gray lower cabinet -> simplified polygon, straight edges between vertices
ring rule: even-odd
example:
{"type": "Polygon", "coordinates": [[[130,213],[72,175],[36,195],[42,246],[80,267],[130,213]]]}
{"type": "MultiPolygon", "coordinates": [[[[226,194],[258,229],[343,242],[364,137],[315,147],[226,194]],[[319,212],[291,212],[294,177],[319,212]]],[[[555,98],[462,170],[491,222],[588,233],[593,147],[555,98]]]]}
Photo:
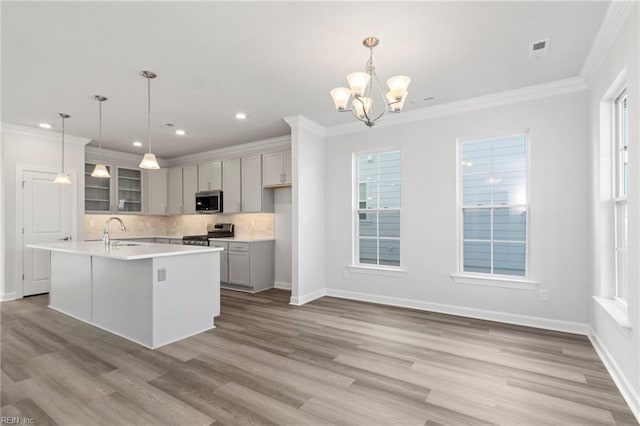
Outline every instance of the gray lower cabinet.
{"type": "Polygon", "coordinates": [[[223,288],[253,292],[259,292],[273,287],[275,276],[274,241],[260,241],[242,242],[210,240],[210,246],[221,247],[225,250],[220,257],[220,281],[223,288]]]}

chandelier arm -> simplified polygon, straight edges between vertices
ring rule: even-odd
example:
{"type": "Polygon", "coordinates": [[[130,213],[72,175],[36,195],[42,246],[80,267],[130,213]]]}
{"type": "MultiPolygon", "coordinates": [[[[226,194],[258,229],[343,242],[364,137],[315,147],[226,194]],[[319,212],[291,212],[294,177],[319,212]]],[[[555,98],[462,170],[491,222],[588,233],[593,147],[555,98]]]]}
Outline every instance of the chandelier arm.
{"type": "Polygon", "coordinates": [[[360,96],[354,96],[354,99],[358,100],[362,105],[362,109],[364,116],[365,119],[359,118],[354,111],[354,116],[359,120],[366,123],[371,121],[366,111],[366,107],[364,101],[361,100],[360,96]]]}

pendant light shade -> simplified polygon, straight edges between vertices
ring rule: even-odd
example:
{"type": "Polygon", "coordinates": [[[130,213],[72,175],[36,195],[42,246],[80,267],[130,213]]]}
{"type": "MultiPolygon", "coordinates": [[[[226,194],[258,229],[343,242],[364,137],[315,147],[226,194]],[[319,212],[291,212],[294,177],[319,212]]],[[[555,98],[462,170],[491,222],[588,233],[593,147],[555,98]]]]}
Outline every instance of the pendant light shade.
{"type": "Polygon", "coordinates": [[[154,154],[152,153],[145,153],[143,158],[140,164],[139,165],[140,168],[147,169],[156,169],[154,170],[160,169],[160,167],[154,154]]]}
{"type": "Polygon", "coordinates": [[[105,178],[110,178],[110,174],[105,165],[101,164],[97,164],[94,169],[91,175],[92,177],[105,178]]]}
{"type": "Polygon", "coordinates": [[[71,184],[71,181],[69,177],[66,173],[62,172],[59,172],[54,180],[54,183],[59,184],[71,184]]]}
{"type": "Polygon", "coordinates": [[[71,180],[64,170],[64,146],[65,124],[65,119],[71,117],[67,114],[63,113],[58,113],[58,115],[62,120],[62,139],[61,170],[58,174],[54,180],[54,183],[59,184],[71,184],[71,180]]]}
{"type": "Polygon", "coordinates": [[[160,167],[155,156],[151,151],[151,135],[150,131],[151,125],[150,126],[151,118],[151,96],[150,81],[157,76],[154,72],[148,71],[141,71],[142,76],[147,79],[148,87],[148,152],[144,155],[143,159],[139,165],[140,168],[145,169],[160,169],[160,167]]]}
{"type": "Polygon", "coordinates": [[[99,105],[99,160],[91,174],[92,177],[103,178],[110,178],[109,172],[104,164],[102,164],[101,153],[102,155],[102,103],[108,99],[106,97],[99,95],[94,95],[94,99],[98,101],[99,105]]]}

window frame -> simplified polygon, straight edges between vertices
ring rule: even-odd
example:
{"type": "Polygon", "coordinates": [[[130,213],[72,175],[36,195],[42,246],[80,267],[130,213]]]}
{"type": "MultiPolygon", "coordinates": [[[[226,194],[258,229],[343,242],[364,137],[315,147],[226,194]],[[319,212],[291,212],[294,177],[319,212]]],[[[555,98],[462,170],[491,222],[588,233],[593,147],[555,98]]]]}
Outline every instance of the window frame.
{"type": "Polygon", "coordinates": [[[616,93],[611,102],[612,126],[611,130],[612,134],[612,170],[613,232],[614,239],[613,248],[613,265],[614,273],[613,300],[626,310],[629,289],[628,274],[629,268],[628,249],[628,188],[624,184],[624,165],[627,164],[627,185],[628,183],[628,147],[629,142],[628,133],[628,96],[626,83],[616,93]],[[623,139],[621,135],[622,123],[621,105],[623,100],[625,104],[627,133],[626,138],[626,149],[622,146],[623,139]],[[626,235],[627,247],[620,246],[619,239],[621,230],[626,235]],[[622,226],[619,219],[620,209],[625,209],[627,219],[622,226]],[[622,261],[623,265],[618,264],[622,261]]]}
{"type": "MultiPolygon", "coordinates": [[[[350,267],[352,271],[371,269],[381,271],[395,271],[404,272],[402,259],[403,255],[402,244],[402,194],[403,182],[402,151],[400,147],[392,147],[379,149],[353,152],[352,157],[352,239],[353,246],[352,251],[352,259],[350,267]],[[359,194],[360,183],[359,178],[359,166],[358,159],[362,156],[387,154],[398,152],[400,156],[400,206],[389,208],[361,209],[359,203],[360,199],[359,194]],[[400,237],[385,237],[382,239],[397,240],[400,252],[399,265],[384,265],[380,263],[379,242],[377,245],[377,263],[360,263],[360,239],[359,218],[361,213],[376,213],[375,214],[398,211],[400,224],[400,237]]],[[[379,228],[379,215],[376,232],[376,237],[362,237],[369,239],[380,241],[379,228]]]]}
{"type": "MultiPolygon", "coordinates": [[[[454,281],[469,284],[483,284],[482,281],[490,281],[495,285],[502,287],[513,287],[513,283],[519,288],[533,289],[538,283],[532,280],[531,265],[531,179],[531,136],[528,128],[486,136],[458,138],[456,142],[456,207],[457,229],[457,272],[453,275],[454,281]],[[518,204],[481,206],[463,206],[463,145],[467,143],[518,136],[523,136],[525,140],[526,170],[526,202],[518,204]],[[512,208],[524,208],[526,212],[525,235],[524,250],[525,248],[524,276],[493,273],[494,265],[493,258],[494,254],[492,249],[490,254],[491,258],[491,273],[464,271],[464,210],[471,209],[488,209],[491,213],[491,237],[488,241],[492,247],[495,241],[493,237],[493,211],[501,209],[510,209],[512,208]],[[524,288],[521,284],[527,284],[524,288]]],[[[499,240],[497,242],[509,242],[499,240]]]]}

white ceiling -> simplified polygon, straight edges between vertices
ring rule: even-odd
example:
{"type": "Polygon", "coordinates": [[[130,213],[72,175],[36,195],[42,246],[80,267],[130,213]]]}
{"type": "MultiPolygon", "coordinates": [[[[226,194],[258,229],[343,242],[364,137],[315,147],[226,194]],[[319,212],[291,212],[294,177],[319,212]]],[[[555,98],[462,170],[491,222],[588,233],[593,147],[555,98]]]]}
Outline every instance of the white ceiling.
{"type": "Polygon", "coordinates": [[[578,75],[607,9],[607,2],[436,2],[414,3],[388,2],[277,3],[147,2],[2,2],[2,121],[32,126],[45,121],[60,127],[56,112],[66,112],[72,116],[67,122],[68,133],[97,139],[97,104],[91,96],[98,93],[110,98],[103,106],[103,146],[120,151],[143,152],[130,144],[134,140],[146,141],[146,81],[137,73],[144,68],[158,73],[158,78],[152,81],[152,132],[154,153],[165,158],[284,135],[290,130],[281,117],[302,114],[326,127],[354,120],[349,114],[337,114],[327,92],[332,88],[346,85],[345,74],[362,69],[369,55],[360,40],[371,34],[382,39],[374,54],[374,61],[381,81],[397,73],[412,76],[407,105],[408,110],[570,77],[578,75]],[[528,57],[529,42],[550,37],[549,55],[537,60],[528,57]],[[182,138],[160,125],[170,121],[189,132],[182,138]],[[249,118],[241,123],[233,117],[236,111],[245,111],[249,118]],[[419,101],[433,95],[434,101],[419,101]]]}

